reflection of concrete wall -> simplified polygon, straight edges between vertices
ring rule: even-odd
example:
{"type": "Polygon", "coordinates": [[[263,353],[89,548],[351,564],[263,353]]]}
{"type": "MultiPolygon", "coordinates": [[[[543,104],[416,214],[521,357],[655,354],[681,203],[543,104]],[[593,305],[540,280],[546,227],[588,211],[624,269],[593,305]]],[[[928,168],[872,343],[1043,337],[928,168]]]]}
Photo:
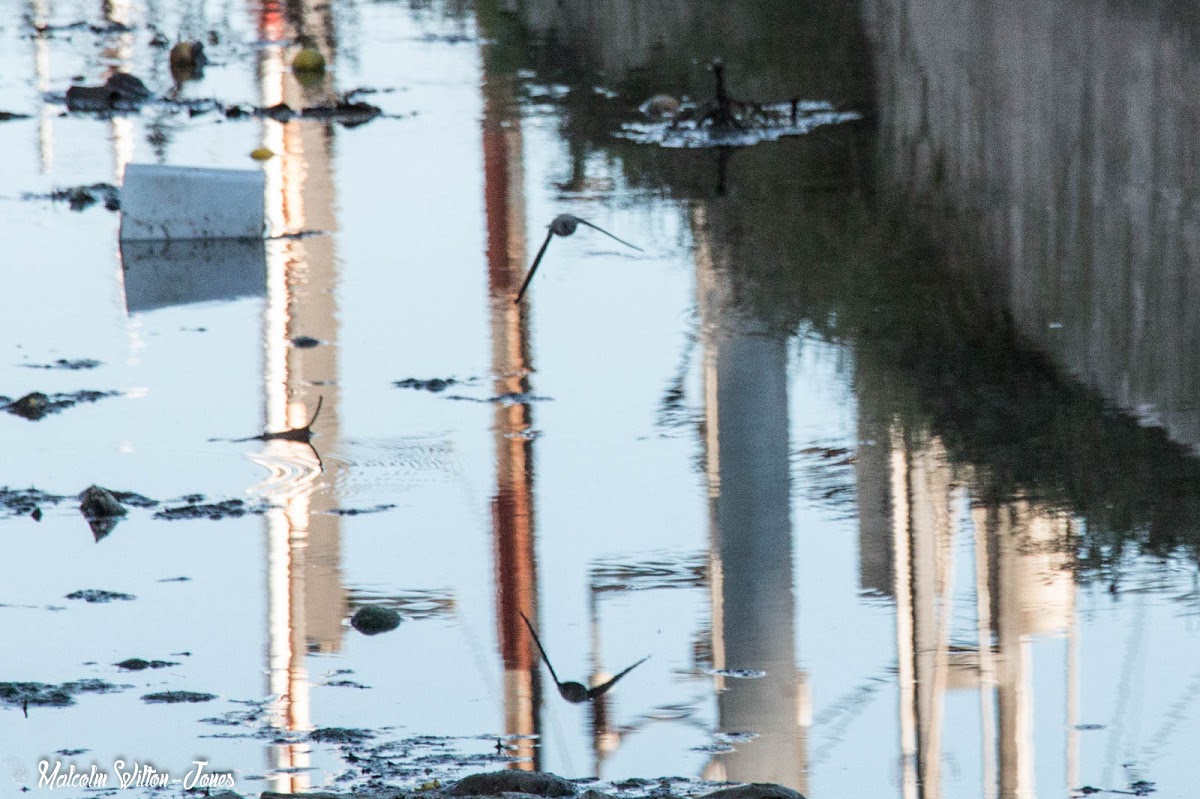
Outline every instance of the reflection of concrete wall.
{"type": "Polygon", "coordinates": [[[865,0],[863,7],[876,63],[881,182],[930,211],[927,220],[941,241],[957,248],[958,261],[978,268],[998,304],[1008,308],[1020,330],[1112,400],[1133,411],[1150,406],[1171,433],[1182,442],[1200,445],[1200,409],[1187,406],[1200,389],[1200,368],[1187,345],[1200,337],[1200,182],[1200,81],[1197,15],[1184,4],[1023,0],[1007,3],[967,0],[952,9],[919,0],[865,0]]]}
{"type": "Polygon", "coordinates": [[[789,440],[787,397],[787,340],[769,333],[760,322],[740,316],[729,306],[728,275],[714,269],[706,247],[701,247],[697,257],[705,349],[705,394],[712,542],[721,575],[719,595],[714,595],[714,650],[723,660],[718,667],[762,669],[768,673],[761,679],[727,680],[717,699],[721,731],[755,730],[761,737],[719,757],[723,780],[777,782],[804,791],[807,771],[804,732],[798,721],[800,712],[794,629],[795,607],[792,585],[789,440]]]}
{"type": "Polygon", "coordinates": [[[520,19],[535,32],[569,46],[583,67],[603,71],[619,84],[647,79],[655,81],[649,89],[688,93],[698,97],[711,97],[712,79],[702,65],[719,56],[727,62],[732,94],[760,101],[817,93],[823,98],[852,103],[862,98],[848,89],[865,69],[856,9],[851,4],[763,0],[598,0],[586,3],[564,3],[557,0],[518,0],[520,19]]]}

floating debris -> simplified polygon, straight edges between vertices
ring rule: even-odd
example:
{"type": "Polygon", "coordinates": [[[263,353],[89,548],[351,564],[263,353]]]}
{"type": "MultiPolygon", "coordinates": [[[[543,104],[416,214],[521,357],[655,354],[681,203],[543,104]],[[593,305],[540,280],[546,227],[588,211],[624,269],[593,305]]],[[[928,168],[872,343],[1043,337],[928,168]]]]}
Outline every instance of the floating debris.
{"type": "Polygon", "coordinates": [[[31,115],[5,111],[0,111],[0,122],[21,119],[26,119],[31,118],[31,115]]]}
{"type": "Polygon", "coordinates": [[[203,77],[203,69],[208,63],[202,42],[197,41],[179,42],[172,47],[169,54],[169,67],[173,78],[178,85],[186,81],[199,79],[203,77]]]}
{"type": "Polygon", "coordinates": [[[106,603],[117,600],[130,601],[137,599],[135,595],[119,592],[110,591],[99,589],[81,589],[68,594],[65,598],[75,600],[82,600],[88,603],[106,603]]]}
{"type": "Polygon", "coordinates": [[[35,520],[40,520],[42,512],[40,506],[44,504],[56,504],[67,499],[67,497],[49,494],[34,488],[20,489],[13,489],[0,487],[0,509],[6,510],[15,515],[28,515],[33,516],[35,520]]]}
{"type": "Polygon", "coordinates": [[[831,104],[821,101],[797,101],[770,104],[759,106],[763,116],[757,124],[741,128],[714,128],[693,120],[626,123],[614,136],[644,144],[657,144],[665,148],[700,148],[743,147],[776,140],[786,137],[804,135],[821,126],[841,124],[862,120],[862,115],[856,112],[835,110],[831,104]]]}
{"type": "Polygon", "coordinates": [[[709,754],[718,754],[729,753],[735,751],[735,747],[727,743],[713,742],[690,747],[690,751],[692,751],[709,754]]]}
{"type": "Polygon", "coordinates": [[[323,73],[326,68],[326,60],[324,56],[318,49],[311,47],[307,47],[300,50],[293,59],[292,64],[293,71],[299,73],[323,73]]]}
{"type": "Polygon", "coordinates": [[[304,349],[317,347],[323,342],[310,336],[301,335],[295,337],[290,340],[292,345],[295,347],[304,349]]]}

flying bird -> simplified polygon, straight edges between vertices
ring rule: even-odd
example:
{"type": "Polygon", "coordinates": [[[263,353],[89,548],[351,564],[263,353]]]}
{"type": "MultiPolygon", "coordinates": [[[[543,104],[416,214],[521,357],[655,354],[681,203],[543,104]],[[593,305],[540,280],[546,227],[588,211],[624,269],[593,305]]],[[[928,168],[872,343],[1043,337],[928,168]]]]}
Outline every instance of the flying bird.
{"type": "Polygon", "coordinates": [[[566,237],[572,235],[580,224],[590,227],[606,235],[623,244],[641,252],[641,248],[622,239],[592,223],[570,214],[562,214],[555,217],[549,226],[549,231],[547,236],[536,255],[532,265],[513,303],[519,304],[551,240],[554,235],[566,237]]]}
{"type": "Polygon", "coordinates": [[[562,682],[558,677],[528,617],[521,613],[522,617],[532,636],[541,654],[542,658],[549,670],[561,696],[567,701],[573,703],[580,703],[593,700],[603,695],[619,680],[639,665],[648,660],[649,656],[642,658],[613,677],[603,684],[589,688],[578,682],[562,682]]]}

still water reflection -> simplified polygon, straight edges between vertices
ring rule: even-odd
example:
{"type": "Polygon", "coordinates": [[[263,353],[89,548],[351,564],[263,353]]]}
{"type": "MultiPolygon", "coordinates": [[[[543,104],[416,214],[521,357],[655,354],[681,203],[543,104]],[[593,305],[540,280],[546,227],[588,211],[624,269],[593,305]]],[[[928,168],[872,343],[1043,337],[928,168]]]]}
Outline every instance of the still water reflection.
{"type": "Polygon", "coordinates": [[[5,414],[11,452],[0,485],[71,495],[94,481],[175,504],[194,494],[266,508],[220,521],[166,522],[141,509],[97,542],[67,498],[35,523],[15,500],[3,513],[9,554],[0,618],[7,654],[0,680],[59,683],[91,676],[130,687],[61,709],[5,703],[4,761],[19,784],[34,787],[40,757],[109,764],[123,754],[181,774],[196,756],[237,774],[239,792],[364,785],[368,777],[406,786],[499,766],[610,780],[639,777],[778,782],[813,796],[1034,797],[1101,789],[1189,796],[1199,724],[1196,512],[1200,504],[1190,357],[1197,344],[1187,301],[1195,214],[1189,142],[1191,18],[1108,5],[967,8],[953,19],[920,5],[880,0],[847,7],[663,0],[591,4],[197,3],[33,3],[0,15],[0,107],[32,114],[0,126],[0,148],[37,154],[6,175],[4,232],[16,269],[10,309],[3,394],[119,388],[122,396],[32,422],[5,414]],[[243,167],[259,145],[278,154],[264,164],[271,239],[263,249],[116,248],[116,216],[15,198],[116,176],[130,160],[243,167]],[[738,95],[764,102],[800,97],[863,113],[866,120],[742,150],[670,151],[615,136],[652,92],[706,96],[717,55],[738,95]],[[211,42],[206,76],[174,91],[260,106],[306,106],[366,86],[386,114],[365,127],[193,115],[167,104],[111,118],[62,114],[52,94],[121,67],[168,88],[155,30],[211,42]],[[650,248],[639,256],[599,237],[563,239],[523,303],[512,303],[546,224],[573,212],[650,248]],[[549,643],[558,671],[600,686],[648,653],[653,656],[594,701],[570,704],[548,689],[524,614],[549,643]],[[304,85],[287,68],[298,38],[317,44],[332,66],[304,85]],[[398,611],[398,629],[368,638],[346,621],[366,605],[398,611]],[[209,707],[146,705],[144,692],[201,689],[220,695],[209,707]],[[61,597],[83,587],[129,591],[137,601],[81,608],[61,597]],[[313,442],[231,438],[302,427],[321,401],[313,442]],[[174,660],[171,669],[131,675],[109,665],[133,655],[174,660]],[[30,369],[85,355],[103,362],[96,370],[30,369]]]}

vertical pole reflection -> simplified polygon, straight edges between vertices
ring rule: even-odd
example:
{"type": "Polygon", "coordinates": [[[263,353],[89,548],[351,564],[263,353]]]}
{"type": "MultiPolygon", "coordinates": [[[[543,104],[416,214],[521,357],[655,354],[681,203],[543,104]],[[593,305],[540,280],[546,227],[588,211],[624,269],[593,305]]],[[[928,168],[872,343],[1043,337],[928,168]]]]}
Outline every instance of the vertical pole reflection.
{"type": "MultiPolygon", "coordinates": [[[[516,769],[540,769],[541,748],[535,743],[541,727],[538,712],[541,696],[537,654],[519,614],[537,620],[537,579],[535,550],[532,413],[529,403],[496,404],[493,426],[497,485],[492,504],[496,578],[498,637],[504,669],[505,732],[516,737],[516,769]]],[[[511,76],[493,74],[484,66],[482,140],[484,155],[488,285],[492,342],[492,366],[496,395],[528,393],[531,367],[528,314],[530,298],[519,304],[512,302],[523,276],[525,252],[522,140],[519,113],[511,76]]]]}
{"type": "MultiPolygon", "coordinates": [[[[311,730],[307,652],[339,651],[348,604],[340,573],[340,517],[326,512],[339,504],[333,486],[318,490],[322,467],[314,448],[300,442],[268,440],[254,457],[271,475],[252,490],[269,498],[275,507],[266,517],[268,616],[268,690],[274,698],[270,723],[285,730],[311,730]]],[[[267,302],[264,315],[264,428],[274,431],[304,426],[321,398],[318,447],[337,441],[339,428],[337,276],[332,235],[272,242],[267,250],[267,302]],[[300,334],[320,341],[320,347],[300,348],[289,343],[300,334]]],[[[261,142],[278,155],[266,163],[266,214],[272,233],[336,229],[331,127],[317,123],[296,121],[283,124],[264,119],[261,142]]],[[[272,791],[291,794],[309,788],[309,776],[302,769],[311,764],[309,744],[270,744],[267,754],[272,791]]],[[[264,48],[258,62],[261,105],[268,106],[283,102],[298,108],[301,89],[287,68],[282,47],[264,48]]],[[[325,16],[312,14],[308,0],[282,8],[268,3],[256,8],[260,36],[269,42],[288,38],[301,20],[306,30],[325,16]]]]}
{"type": "Polygon", "coordinates": [[[691,221],[696,244],[697,291],[703,331],[707,466],[711,547],[721,590],[713,592],[713,650],[717,667],[750,668],[767,671],[762,679],[724,681],[724,690],[717,684],[719,723],[722,732],[754,730],[760,737],[718,757],[706,773],[729,781],[778,783],[803,792],[807,791],[807,751],[803,681],[797,669],[790,513],[789,428],[787,401],[787,340],[733,307],[728,270],[716,264],[705,211],[697,208],[691,221]]]}

